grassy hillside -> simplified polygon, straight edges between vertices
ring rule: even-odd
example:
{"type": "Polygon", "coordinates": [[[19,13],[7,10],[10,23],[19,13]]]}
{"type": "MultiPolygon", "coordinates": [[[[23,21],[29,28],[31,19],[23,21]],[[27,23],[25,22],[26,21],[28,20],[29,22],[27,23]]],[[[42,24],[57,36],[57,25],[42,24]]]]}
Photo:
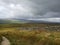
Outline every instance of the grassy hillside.
{"type": "MultiPolygon", "coordinates": [[[[23,27],[35,27],[33,26],[44,27],[42,28],[49,26],[47,27],[54,26],[59,26],[60,28],[60,25],[58,24],[52,24],[54,25],[50,24],[0,24],[0,44],[2,40],[2,36],[3,36],[9,39],[11,43],[11,45],[60,45],[60,31],[48,31],[46,29],[44,30],[39,29],[41,30],[19,30],[16,28],[23,27]]],[[[51,29],[53,30],[53,28],[51,29]]],[[[59,30],[60,30],[60,29],[59,28],[59,30]]]]}
{"type": "MultiPolygon", "coordinates": [[[[11,43],[11,45],[60,45],[60,32],[45,32],[45,31],[28,31],[28,30],[20,30],[20,31],[17,31],[17,30],[9,30],[9,31],[8,30],[0,31],[0,37],[2,36],[4,36],[10,40],[11,43]]],[[[2,39],[0,38],[0,39],[2,39]]]]}

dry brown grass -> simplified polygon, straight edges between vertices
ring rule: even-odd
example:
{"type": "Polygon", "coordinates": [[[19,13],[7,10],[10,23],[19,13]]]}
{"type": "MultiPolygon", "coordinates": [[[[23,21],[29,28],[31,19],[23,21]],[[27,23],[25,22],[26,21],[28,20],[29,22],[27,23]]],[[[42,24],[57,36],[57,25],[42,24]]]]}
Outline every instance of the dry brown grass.
{"type": "Polygon", "coordinates": [[[0,31],[0,37],[3,36],[4,36],[10,40],[11,44],[12,45],[60,45],[60,32],[54,32],[56,31],[52,32],[46,31],[42,31],[36,30],[38,31],[34,30],[31,31],[27,30],[16,30],[11,29],[7,30],[4,30],[0,31]]]}

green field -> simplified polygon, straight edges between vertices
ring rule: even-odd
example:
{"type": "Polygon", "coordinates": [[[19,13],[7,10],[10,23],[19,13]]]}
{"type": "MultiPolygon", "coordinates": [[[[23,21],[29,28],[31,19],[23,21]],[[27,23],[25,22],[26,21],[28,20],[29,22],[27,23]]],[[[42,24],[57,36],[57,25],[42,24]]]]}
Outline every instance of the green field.
{"type": "Polygon", "coordinates": [[[59,27],[60,29],[60,25],[58,24],[0,24],[0,44],[2,40],[2,36],[3,36],[9,39],[11,43],[11,45],[60,45],[60,31],[57,30],[60,30],[59,27]],[[18,28],[22,27],[26,27],[24,28],[28,27],[32,28],[30,27],[36,27],[37,26],[44,29],[41,29],[37,30],[39,29],[35,30],[34,29],[32,30],[21,30],[18,28]],[[43,27],[49,27],[47,29],[43,27]],[[51,27],[52,29],[50,29],[51,27]],[[55,26],[57,27],[54,27],[55,26]],[[53,27],[54,28],[52,28],[52,27],[53,27]],[[57,28],[57,29],[56,30],[56,28],[57,28]],[[48,29],[49,29],[49,30],[48,31],[48,29]],[[54,31],[54,29],[55,29],[55,30],[54,31]],[[52,30],[52,31],[51,32],[51,30],[52,30]]]}

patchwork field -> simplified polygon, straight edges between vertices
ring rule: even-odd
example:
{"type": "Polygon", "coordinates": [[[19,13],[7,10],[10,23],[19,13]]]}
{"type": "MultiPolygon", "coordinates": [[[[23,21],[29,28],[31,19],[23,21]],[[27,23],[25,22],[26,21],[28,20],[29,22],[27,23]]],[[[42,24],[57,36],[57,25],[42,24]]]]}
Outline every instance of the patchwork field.
{"type": "Polygon", "coordinates": [[[60,28],[60,25],[59,24],[0,24],[0,45],[3,40],[2,39],[3,36],[6,37],[10,41],[11,45],[60,45],[60,29],[59,28],[60,28]],[[36,29],[36,28],[32,28],[32,27],[40,27],[40,28],[37,28],[37,30],[33,30],[36,29]],[[26,29],[27,27],[31,27],[29,28],[30,30],[28,30],[26,29]],[[21,30],[20,28],[23,27],[25,29],[21,30]],[[30,28],[32,28],[32,30],[30,28]],[[44,28],[42,29],[42,28],[44,28]],[[58,28],[56,29],[56,28],[58,28]],[[46,27],[47,27],[47,28],[46,27]],[[52,28],[52,29],[51,28],[52,28]],[[48,30],[49,29],[49,30],[48,30]],[[55,29],[55,30],[54,30],[55,29]]]}

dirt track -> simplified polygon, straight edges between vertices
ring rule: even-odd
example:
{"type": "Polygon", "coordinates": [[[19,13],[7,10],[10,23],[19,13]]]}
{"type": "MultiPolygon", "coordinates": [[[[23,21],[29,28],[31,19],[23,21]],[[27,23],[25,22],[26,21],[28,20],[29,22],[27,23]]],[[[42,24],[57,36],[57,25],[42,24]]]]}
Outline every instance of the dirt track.
{"type": "Polygon", "coordinates": [[[9,40],[5,37],[2,37],[2,40],[1,45],[11,45],[9,40]]]}

